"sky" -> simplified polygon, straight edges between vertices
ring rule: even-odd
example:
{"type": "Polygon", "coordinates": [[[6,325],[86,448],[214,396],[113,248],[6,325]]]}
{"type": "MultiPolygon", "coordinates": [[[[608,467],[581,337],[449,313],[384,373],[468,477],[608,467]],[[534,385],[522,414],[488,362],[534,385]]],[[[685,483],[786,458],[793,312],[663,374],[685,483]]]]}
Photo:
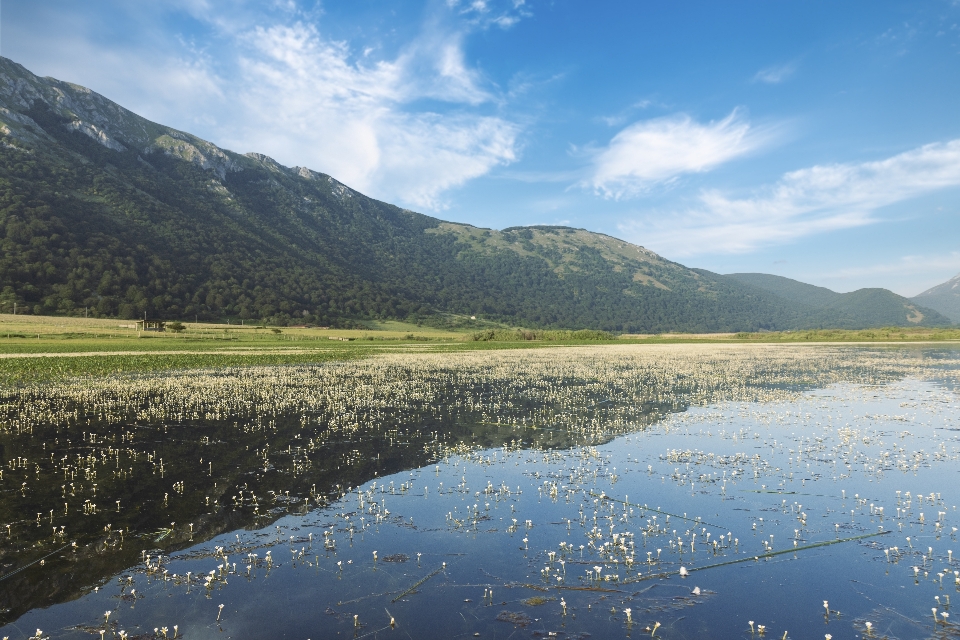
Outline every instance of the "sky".
{"type": "Polygon", "coordinates": [[[0,0],[0,53],[38,74],[81,84],[152,120],[187,131],[236,152],[263,152],[286,166],[305,166],[332,176],[367,195],[443,219],[498,229],[519,225],[566,225],[608,234],[646,247],[671,260],[720,273],[760,272],[780,275],[841,291],[880,286],[911,297],[960,273],[960,0],[823,2],[816,0],[689,2],[550,0],[162,0],[0,0]]]}

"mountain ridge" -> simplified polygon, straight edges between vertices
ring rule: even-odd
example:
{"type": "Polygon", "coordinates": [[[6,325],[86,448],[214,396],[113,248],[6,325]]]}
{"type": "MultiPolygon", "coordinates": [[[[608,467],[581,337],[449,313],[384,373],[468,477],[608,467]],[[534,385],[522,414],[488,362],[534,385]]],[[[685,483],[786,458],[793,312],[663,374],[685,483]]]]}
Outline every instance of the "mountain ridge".
{"type": "MultiPolygon", "coordinates": [[[[823,311],[725,276],[683,266],[638,245],[586,230],[552,226],[514,227],[498,230],[445,221],[370,198],[329,176],[303,167],[285,167],[262,153],[234,153],[185,132],[154,123],[81,86],[33,74],[13,61],[0,57],[0,309],[15,302],[35,313],[92,314],[112,317],[247,318],[279,323],[308,322],[342,327],[385,317],[441,324],[475,316],[534,327],[599,329],[628,332],[767,330],[812,327],[823,324],[823,311]]],[[[935,312],[919,319],[920,324],[938,323],[935,312]]]]}
{"type": "Polygon", "coordinates": [[[936,310],[956,322],[960,323],[960,273],[949,280],[914,296],[911,300],[936,310]]]}
{"type": "Polygon", "coordinates": [[[832,328],[873,328],[885,326],[908,326],[922,323],[927,316],[932,316],[937,323],[950,322],[946,317],[941,318],[936,310],[894,293],[886,289],[876,288],[865,288],[845,293],[835,292],[827,288],[811,285],[785,277],[768,274],[750,273],[727,274],[730,278],[759,287],[785,299],[812,307],[822,314],[822,321],[829,322],[832,328]]]}

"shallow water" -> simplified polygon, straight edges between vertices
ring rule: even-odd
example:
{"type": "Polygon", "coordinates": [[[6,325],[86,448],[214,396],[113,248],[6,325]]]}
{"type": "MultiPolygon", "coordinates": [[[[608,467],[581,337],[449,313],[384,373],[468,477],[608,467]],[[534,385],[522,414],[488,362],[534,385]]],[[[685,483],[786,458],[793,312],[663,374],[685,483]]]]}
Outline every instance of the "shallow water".
{"type": "MultiPolygon", "coordinates": [[[[590,349],[470,355],[454,362],[440,358],[353,363],[317,382],[315,371],[288,370],[275,379],[274,398],[313,382],[329,392],[354,385],[335,405],[261,401],[259,413],[164,426],[140,415],[149,443],[118,412],[123,395],[84,397],[97,419],[76,439],[83,419],[62,420],[79,396],[67,387],[47,396],[28,395],[34,412],[48,418],[4,435],[6,461],[57,440],[54,462],[82,447],[101,460],[137,458],[125,476],[104,481],[109,464],[100,462],[100,505],[122,494],[120,512],[82,513],[93,481],[77,481],[82,464],[40,466],[40,455],[4,467],[4,509],[25,511],[22,501],[61,500],[62,475],[75,473],[66,515],[51,518],[78,535],[31,537],[33,522],[12,527],[0,584],[13,608],[0,636],[74,638],[109,637],[263,638],[388,637],[607,637],[716,638],[760,636],[774,638],[959,637],[960,628],[950,616],[950,596],[960,599],[960,547],[957,543],[960,457],[960,401],[955,390],[960,352],[944,349],[795,348],[734,350],[700,347],[662,350],[590,349]],[[150,504],[127,510],[131,486],[149,488],[150,504]],[[162,473],[147,444],[166,450],[162,473]],[[34,596],[55,584],[60,595],[48,602],[34,596]],[[201,473],[200,459],[232,471],[201,473]],[[341,416],[361,406],[368,412],[352,423],[341,416]],[[287,454],[262,455],[266,441],[287,454]],[[221,494],[208,504],[213,483],[221,494]],[[110,530],[93,534],[110,517],[110,530]]],[[[188,402],[151,378],[144,393],[163,394],[165,407],[185,407],[188,402]]],[[[249,382],[262,391],[266,377],[249,382]]]]}

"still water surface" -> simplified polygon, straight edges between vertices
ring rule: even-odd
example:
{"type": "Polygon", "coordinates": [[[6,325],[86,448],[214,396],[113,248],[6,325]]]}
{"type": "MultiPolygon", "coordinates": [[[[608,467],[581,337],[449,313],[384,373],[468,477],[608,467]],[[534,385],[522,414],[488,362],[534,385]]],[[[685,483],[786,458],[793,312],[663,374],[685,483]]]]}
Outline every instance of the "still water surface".
{"type": "Polygon", "coordinates": [[[734,348],[702,347],[608,347],[405,357],[318,366],[172,374],[8,391],[1,510],[6,524],[0,580],[5,617],[0,637],[106,638],[388,638],[656,637],[661,638],[960,638],[960,615],[951,619],[951,596],[960,604],[960,548],[957,537],[960,478],[960,350],[934,348],[804,347],[734,348]]]}

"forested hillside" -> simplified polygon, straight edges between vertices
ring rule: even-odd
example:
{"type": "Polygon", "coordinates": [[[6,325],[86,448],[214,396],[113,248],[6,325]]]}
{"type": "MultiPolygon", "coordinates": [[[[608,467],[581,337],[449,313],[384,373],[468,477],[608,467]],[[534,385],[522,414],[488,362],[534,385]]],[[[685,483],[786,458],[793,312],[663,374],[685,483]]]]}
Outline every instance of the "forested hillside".
{"type": "Polygon", "coordinates": [[[191,319],[241,318],[274,323],[308,323],[343,326],[386,317],[441,324],[453,316],[473,316],[533,327],[584,328],[631,332],[760,330],[812,326],[811,309],[749,284],[673,263],[643,248],[607,236],[561,227],[517,228],[497,231],[450,223],[368,198],[326,175],[302,167],[287,168],[260,154],[235,154],[188,134],[152,123],[85,88],[33,74],[5,57],[0,60],[0,311],[21,310],[28,313],[191,319]]]}
{"type": "Polygon", "coordinates": [[[915,299],[911,300],[882,288],[866,288],[846,293],[839,293],[823,287],[818,287],[780,276],[756,273],[737,273],[726,276],[740,282],[761,288],[783,299],[810,307],[809,323],[817,328],[871,328],[889,326],[942,326],[950,324],[952,320],[933,308],[923,306],[915,299]]]}

